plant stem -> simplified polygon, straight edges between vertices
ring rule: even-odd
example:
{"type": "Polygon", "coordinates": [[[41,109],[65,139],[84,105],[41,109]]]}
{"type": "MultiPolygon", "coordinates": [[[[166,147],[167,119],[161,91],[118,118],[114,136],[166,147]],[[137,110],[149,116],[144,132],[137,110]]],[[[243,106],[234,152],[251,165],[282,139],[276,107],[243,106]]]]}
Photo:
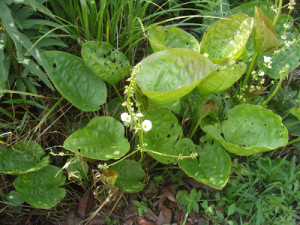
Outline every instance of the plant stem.
{"type": "Polygon", "coordinates": [[[276,87],[272,93],[262,104],[262,106],[264,106],[272,99],[279,89],[280,88],[283,81],[283,79],[280,79],[276,87]]]}
{"type": "Polygon", "coordinates": [[[112,85],[116,92],[122,103],[124,102],[124,99],[123,98],[120,94],[118,90],[115,85],[112,85]]]}
{"type": "Polygon", "coordinates": [[[192,138],[195,133],[203,118],[202,114],[199,119],[198,120],[198,121],[193,130],[190,136],[190,139],[192,139],[192,138]]]}
{"type": "Polygon", "coordinates": [[[61,97],[52,107],[46,114],[39,123],[34,130],[35,133],[37,130],[47,118],[50,114],[61,102],[64,98],[65,97],[61,97]]]}
{"type": "Polygon", "coordinates": [[[286,146],[296,143],[300,141],[300,137],[297,138],[288,142],[286,146]]]}
{"type": "Polygon", "coordinates": [[[185,225],[188,217],[189,213],[186,213],[185,216],[184,220],[182,224],[183,225],[185,225]]]}
{"type": "Polygon", "coordinates": [[[243,81],[242,82],[241,87],[244,87],[247,83],[250,75],[252,71],[255,64],[256,60],[258,56],[258,53],[256,52],[254,52],[251,62],[245,77],[243,81]]]}
{"type": "Polygon", "coordinates": [[[132,152],[121,159],[113,163],[108,165],[108,167],[110,167],[122,161],[132,155],[139,151],[140,150],[136,150],[132,152]]]}
{"type": "Polygon", "coordinates": [[[277,13],[275,19],[274,17],[273,26],[275,26],[277,22],[281,12],[282,4],[283,1],[281,0],[279,0],[279,5],[277,13]]]}

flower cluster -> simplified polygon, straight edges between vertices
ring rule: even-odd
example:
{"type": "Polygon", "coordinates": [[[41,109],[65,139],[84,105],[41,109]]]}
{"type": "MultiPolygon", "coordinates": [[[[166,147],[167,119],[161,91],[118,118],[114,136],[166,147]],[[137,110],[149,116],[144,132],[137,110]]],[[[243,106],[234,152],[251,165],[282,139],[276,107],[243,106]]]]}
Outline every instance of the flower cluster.
{"type": "MultiPolygon", "coordinates": [[[[137,132],[141,127],[145,132],[146,132],[150,131],[152,127],[152,122],[149,120],[145,120],[140,124],[138,119],[143,117],[143,114],[141,113],[133,113],[133,117],[135,121],[135,127],[134,127],[137,132]]],[[[129,125],[129,124],[132,120],[131,116],[127,113],[125,112],[121,114],[121,120],[126,124],[124,125],[129,125]]]]}
{"type": "Polygon", "coordinates": [[[289,10],[293,10],[295,5],[296,5],[296,4],[295,0],[290,0],[290,2],[288,4],[288,8],[289,10]]]}
{"type": "Polygon", "coordinates": [[[264,64],[266,67],[271,69],[272,67],[272,63],[271,59],[273,58],[266,56],[264,56],[264,64]]]}

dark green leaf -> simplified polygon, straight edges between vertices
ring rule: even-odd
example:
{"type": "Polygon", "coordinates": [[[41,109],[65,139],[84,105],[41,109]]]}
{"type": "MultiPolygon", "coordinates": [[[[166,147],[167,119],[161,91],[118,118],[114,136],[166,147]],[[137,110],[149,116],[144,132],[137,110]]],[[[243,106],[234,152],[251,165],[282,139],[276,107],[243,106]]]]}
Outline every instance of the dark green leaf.
{"type": "Polygon", "coordinates": [[[124,127],[122,123],[111,117],[95,117],[88,123],[86,127],[77,131],[72,134],[65,140],[64,144],[64,148],[83,156],[89,158],[101,160],[118,159],[125,155],[129,150],[130,147],[128,141],[124,136],[124,127]]]}
{"type": "Polygon", "coordinates": [[[0,172],[10,174],[21,174],[39,170],[49,164],[49,156],[45,156],[45,153],[41,146],[35,142],[29,141],[18,144],[14,145],[10,148],[6,149],[2,149],[0,152],[0,172]]]}
{"type": "Polygon", "coordinates": [[[170,112],[166,110],[162,109],[152,109],[144,113],[144,118],[152,122],[152,129],[144,134],[144,141],[147,145],[147,149],[152,150],[150,151],[145,150],[154,158],[160,162],[165,164],[172,163],[178,156],[175,150],[175,143],[183,135],[182,129],[178,122],[177,118],[170,112]],[[172,156],[166,156],[170,154],[172,156]]]}
{"type": "Polygon", "coordinates": [[[228,119],[221,123],[217,123],[213,125],[209,125],[202,127],[205,132],[220,142],[227,151],[240,155],[246,156],[261,152],[270,151],[286,145],[288,141],[288,132],[285,126],[283,126],[281,117],[266,109],[260,106],[245,104],[243,105],[239,105],[235,107],[228,112],[228,119]]]}
{"type": "Polygon", "coordinates": [[[148,37],[152,48],[154,52],[160,51],[163,50],[170,48],[185,48],[193,50],[199,52],[200,48],[199,43],[195,37],[181,29],[176,27],[172,27],[154,26],[148,32],[148,37]]]}
{"type": "Polygon", "coordinates": [[[95,74],[105,81],[112,85],[116,84],[119,81],[130,74],[131,68],[130,64],[125,55],[120,52],[116,50],[108,43],[102,43],[101,45],[95,41],[90,41],[83,44],[81,53],[84,61],[88,68],[95,74]]]}
{"type": "Polygon", "coordinates": [[[117,187],[121,190],[125,192],[133,193],[141,191],[143,189],[144,185],[140,180],[144,178],[145,177],[145,173],[142,168],[140,164],[134,161],[126,160],[124,160],[111,167],[111,169],[116,170],[119,174],[116,182],[115,185],[117,187]]]}
{"type": "Polygon", "coordinates": [[[218,142],[214,142],[213,144],[209,143],[204,144],[203,149],[199,146],[195,146],[193,142],[189,139],[184,138],[178,141],[176,145],[176,151],[184,156],[189,156],[193,153],[197,153],[199,155],[194,158],[183,158],[178,160],[179,167],[185,171],[189,176],[205,184],[217,189],[221,189],[225,186],[228,181],[231,168],[231,162],[230,158],[226,152],[223,148],[218,142]]]}
{"type": "Polygon", "coordinates": [[[33,206],[37,208],[48,209],[53,207],[61,201],[65,197],[66,193],[65,189],[58,187],[64,185],[65,181],[65,177],[60,170],[60,168],[55,166],[49,165],[40,170],[26,174],[18,176],[15,181],[14,184],[15,187],[20,196],[28,203],[33,206]]]}
{"type": "Polygon", "coordinates": [[[85,65],[82,59],[76,56],[72,55],[68,53],[57,51],[49,51],[44,53],[49,67],[51,68],[51,72],[49,75],[50,78],[59,92],[69,101],[78,108],[84,111],[94,111],[99,110],[101,105],[105,103],[107,95],[107,92],[105,84],[102,80],[91,72],[85,65]]]}

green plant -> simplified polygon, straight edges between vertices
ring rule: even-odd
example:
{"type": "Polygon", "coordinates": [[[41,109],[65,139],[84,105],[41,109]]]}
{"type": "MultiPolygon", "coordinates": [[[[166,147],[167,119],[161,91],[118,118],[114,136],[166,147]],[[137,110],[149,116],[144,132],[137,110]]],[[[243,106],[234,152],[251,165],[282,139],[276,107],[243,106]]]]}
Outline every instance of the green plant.
{"type": "Polygon", "coordinates": [[[0,6],[0,74],[0,97],[5,93],[15,89],[20,92],[26,92],[27,90],[33,94],[37,94],[37,87],[41,86],[38,81],[42,81],[44,85],[53,90],[54,89],[45,72],[45,64],[41,55],[43,49],[50,49],[54,46],[61,46],[66,47],[65,43],[55,35],[53,31],[58,28],[59,24],[46,20],[41,18],[41,14],[37,12],[34,6],[39,3],[35,1],[8,1],[1,1],[0,6]]]}
{"type": "MultiPolygon", "coordinates": [[[[154,160],[156,164],[175,164],[190,177],[217,189],[224,188],[229,179],[231,168],[231,159],[227,151],[236,155],[246,156],[274,150],[296,142],[297,138],[288,142],[289,136],[287,129],[282,123],[282,118],[269,109],[265,108],[276,93],[290,69],[282,64],[279,77],[269,76],[279,80],[273,92],[256,102],[261,105],[253,104],[255,97],[249,96],[255,91],[250,87],[257,79],[257,73],[261,74],[264,67],[270,67],[270,56],[262,55],[266,52],[273,53],[280,45],[275,33],[276,27],[260,8],[252,4],[254,16],[240,13],[232,15],[209,26],[200,43],[185,31],[168,27],[153,27],[146,32],[154,53],[146,57],[133,67],[127,84],[124,88],[124,97],[114,85],[124,111],[121,115],[121,120],[108,116],[96,116],[88,121],[87,125],[68,136],[63,143],[63,148],[71,152],[76,158],[87,158],[91,164],[100,164],[99,168],[109,187],[130,193],[139,192],[144,188],[146,178],[154,167],[149,166],[154,160]],[[182,114],[181,106],[193,105],[194,109],[188,109],[190,115],[182,114]],[[253,47],[248,46],[250,36],[254,27],[253,47]],[[258,63],[259,55],[265,58],[262,69],[258,63]],[[183,125],[186,120],[190,120],[189,129],[183,129],[183,125]],[[259,68],[256,73],[252,73],[255,68],[259,68]],[[240,86],[233,86],[240,81],[240,86]]],[[[131,67],[124,54],[117,50],[107,43],[89,42],[82,45],[82,58],[60,51],[47,51],[42,55],[49,77],[62,96],[57,105],[64,98],[79,109],[88,113],[100,110],[102,105],[107,102],[107,88],[103,80],[112,85],[128,76],[131,67]]],[[[13,174],[20,174],[15,182],[16,189],[24,200],[35,207],[49,208],[57,204],[66,195],[62,187],[65,179],[58,167],[49,164],[44,152],[35,142],[27,142],[22,146],[13,146],[0,153],[0,162],[4,165],[1,171],[13,174]],[[32,197],[24,184],[27,179],[31,184],[38,183],[40,189],[56,193],[52,199],[45,199],[41,196],[32,197]],[[56,175],[55,185],[51,185],[43,179],[37,179],[37,175],[44,174],[56,175]],[[20,157],[17,164],[7,165],[2,161],[8,157],[20,157]],[[29,166],[25,155],[33,158],[29,166]],[[35,152],[39,152],[38,158],[33,157],[35,152]]],[[[273,19],[274,23],[280,20],[280,9],[273,19]]],[[[296,40],[284,44],[296,46],[300,43],[296,40]]],[[[279,27],[277,31],[287,35],[286,30],[279,27]]],[[[287,48],[282,48],[276,54],[282,54],[287,48]]],[[[139,204],[141,214],[146,206],[139,204]]],[[[290,18],[283,16],[288,22],[290,18]]],[[[233,213],[232,207],[228,212],[233,213]]],[[[208,204],[207,209],[212,210],[208,204]]]]}
{"type": "Polygon", "coordinates": [[[141,201],[134,200],[133,203],[137,208],[138,212],[138,216],[142,217],[140,216],[142,216],[144,212],[148,212],[147,200],[143,195],[143,200],[141,201]]]}
{"type": "Polygon", "coordinates": [[[185,218],[183,222],[183,225],[185,225],[187,219],[189,214],[194,210],[197,214],[199,212],[199,208],[198,201],[202,200],[201,199],[202,194],[201,191],[198,191],[198,192],[193,188],[189,193],[185,190],[178,191],[176,195],[176,199],[178,203],[180,208],[186,213],[185,218]]]}
{"type": "Polygon", "coordinates": [[[263,158],[253,157],[243,165],[243,169],[239,166],[234,168],[235,179],[233,179],[224,191],[225,191],[219,204],[223,206],[235,205],[235,209],[234,212],[229,214],[229,206],[228,209],[228,217],[234,218],[230,215],[238,214],[240,219],[239,223],[248,224],[296,224],[296,220],[299,219],[296,212],[299,207],[299,169],[296,165],[296,157],[289,161],[285,158],[281,159],[277,158],[271,159],[268,157],[263,158]]]}

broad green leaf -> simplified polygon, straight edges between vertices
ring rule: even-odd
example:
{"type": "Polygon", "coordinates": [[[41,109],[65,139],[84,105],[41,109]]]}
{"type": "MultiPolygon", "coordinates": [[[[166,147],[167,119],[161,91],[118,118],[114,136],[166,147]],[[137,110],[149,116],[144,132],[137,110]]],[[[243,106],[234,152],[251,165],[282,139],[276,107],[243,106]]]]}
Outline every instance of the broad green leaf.
{"type": "Polygon", "coordinates": [[[27,142],[21,143],[14,145],[10,148],[6,149],[2,149],[0,152],[0,172],[10,174],[21,174],[39,170],[49,164],[49,156],[45,156],[45,153],[41,146],[35,142],[29,141],[27,142]]]}
{"type": "Polygon", "coordinates": [[[235,107],[228,112],[228,118],[221,123],[217,123],[213,125],[206,125],[201,128],[212,137],[220,142],[227,151],[234,153],[238,155],[246,156],[262,152],[270,151],[286,145],[288,141],[288,132],[285,126],[283,126],[281,117],[269,110],[257,105],[243,104],[245,105],[239,105],[235,107]]]}
{"type": "Polygon", "coordinates": [[[223,91],[227,89],[232,86],[235,82],[237,82],[244,73],[247,67],[245,63],[232,61],[228,61],[224,66],[220,65],[218,69],[213,71],[207,76],[203,79],[197,87],[200,95],[202,96],[223,91]]]}
{"type": "Polygon", "coordinates": [[[101,45],[95,41],[90,41],[83,44],[81,53],[84,61],[87,66],[92,72],[105,81],[112,85],[116,84],[119,81],[125,77],[125,76],[130,75],[131,67],[129,62],[124,54],[116,50],[108,43],[102,43],[101,45]]]}
{"type": "Polygon", "coordinates": [[[271,2],[263,1],[254,1],[252,2],[246,3],[232,9],[231,12],[233,14],[246,14],[251,17],[254,17],[255,11],[255,7],[258,5],[266,15],[270,18],[274,17],[272,11],[267,7],[269,7],[273,4],[271,2]]]}
{"type": "Polygon", "coordinates": [[[66,177],[62,173],[60,168],[55,166],[49,165],[40,170],[22,175],[19,175],[14,182],[14,185],[19,195],[29,204],[37,208],[46,209],[50,209],[56,205],[65,197],[66,193],[65,189],[59,187],[64,185],[66,177]]]}
{"type": "Polygon", "coordinates": [[[65,166],[68,174],[68,177],[71,178],[79,180],[84,178],[87,177],[89,170],[87,163],[79,157],[77,158],[69,158],[67,161],[65,166]]]}
{"type": "Polygon", "coordinates": [[[70,135],[64,142],[64,148],[65,148],[82,156],[93,159],[101,160],[118,159],[125,155],[129,150],[130,146],[127,139],[124,136],[124,127],[122,123],[111,117],[102,116],[104,117],[95,117],[88,123],[86,127],[79,130],[70,135]]]}
{"type": "Polygon", "coordinates": [[[231,168],[231,160],[229,156],[223,148],[218,142],[210,143],[205,143],[203,147],[198,146],[193,143],[190,139],[185,138],[178,141],[176,145],[176,149],[183,157],[178,160],[179,167],[185,171],[189,176],[205,184],[217,189],[221,189],[225,186],[228,181],[231,168]],[[195,158],[184,158],[185,156],[189,156],[193,153],[197,153],[199,155],[195,158]]]}
{"type": "Polygon", "coordinates": [[[193,50],[199,52],[200,48],[199,43],[196,38],[192,35],[179,28],[175,27],[153,26],[148,32],[148,36],[150,43],[151,47],[153,50],[155,52],[163,50],[170,48],[185,48],[193,50]]]}
{"type": "Polygon", "coordinates": [[[288,111],[293,115],[298,118],[299,121],[300,119],[300,107],[296,108],[293,108],[288,111]]]}
{"type": "Polygon", "coordinates": [[[137,73],[135,78],[139,87],[140,87],[143,93],[157,104],[162,104],[174,101],[184,96],[190,92],[199,84],[201,80],[211,72],[216,69],[216,66],[207,58],[192,50],[175,48],[173,49],[169,49],[157,52],[147,57],[140,62],[141,68],[137,73]]]}
{"type": "Polygon", "coordinates": [[[271,21],[270,20],[263,12],[259,7],[255,7],[254,26],[254,34],[253,43],[255,52],[260,53],[271,53],[279,47],[279,43],[277,38],[275,29],[271,21]]]}
{"type": "Polygon", "coordinates": [[[48,65],[51,69],[49,76],[51,80],[54,84],[57,90],[69,101],[78,108],[84,111],[95,111],[100,109],[100,106],[106,102],[107,92],[106,86],[104,82],[98,77],[89,70],[85,65],[82,59],[76,56],[72,55],[68,53],[57,51],[49,51],[44,53],[48,65]]]}
{"type": "Polygon", "coordinates": [[[209,26],[204,34],[201,42],[200,43],[200,51],[203,55],[204,53],[208,54],[210,59],[215,62],[220,62],[228,60],[235,60],[241,56],[245,48],[253,27],[253,18],[250,17],[244,14],[236,14],[218,21],[209,26]]]}
{"type": "Polygon", "coordinates": [[[148,111],[144,112],[144,118],[152,122],[152,129],[149,131],[144,133],[144,141],[147,145],[146,150],[150,155],[158,161],[165,164],[171,163],[176,160],[177,156],[178,156],[175,150],[175,145],[177,140],[182,137],[183,133],[182,129],[178,122],[177,118],[170,112],[164,109],[153,109],[148,111]]]}
{"type": "Polygon", "coordinates": [[[133,193],[141,191],[145,185],[140,181],[145,177],[145,173],[142,168],[140,164],[134,161],[126,160],[124,160],[114,165],[110,168],[118,172],[118,176],[116,181],[115,184],[116,187],[125,192],[133,193]]]}

